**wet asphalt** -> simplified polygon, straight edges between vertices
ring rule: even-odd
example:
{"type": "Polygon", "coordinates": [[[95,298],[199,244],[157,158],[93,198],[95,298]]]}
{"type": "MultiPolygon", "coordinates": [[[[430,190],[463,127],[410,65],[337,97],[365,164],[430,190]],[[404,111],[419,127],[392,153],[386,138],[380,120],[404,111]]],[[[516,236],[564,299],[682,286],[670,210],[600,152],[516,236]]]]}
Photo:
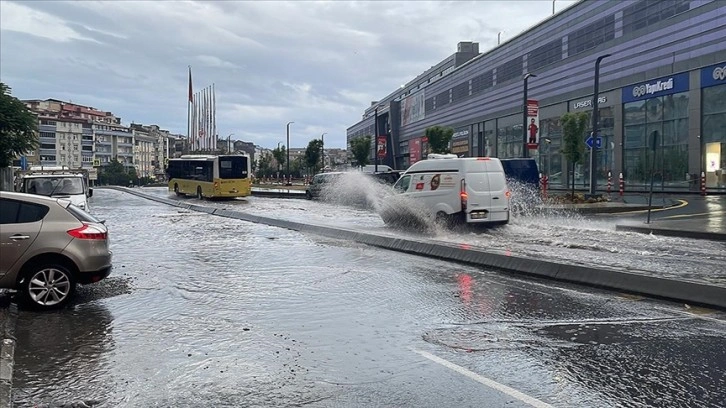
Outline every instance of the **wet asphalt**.
{"type": "Polygon", "coordinates": [[[53,313],[18,312],[13,393],[16,407],[52,407],[75,403],[96,407],[258,407],[309,406],[315,407],[378,406],[427,407],[573,407],[651,406],[720,407],[726,399],[726,317],[723,313],[495,272],[173,208],[116,191],[98,189],[93,197],[93,211],[109,225],[114,261],[113,275],[99,284],[81,287],[77,300],[69,308],[53,313]]]}

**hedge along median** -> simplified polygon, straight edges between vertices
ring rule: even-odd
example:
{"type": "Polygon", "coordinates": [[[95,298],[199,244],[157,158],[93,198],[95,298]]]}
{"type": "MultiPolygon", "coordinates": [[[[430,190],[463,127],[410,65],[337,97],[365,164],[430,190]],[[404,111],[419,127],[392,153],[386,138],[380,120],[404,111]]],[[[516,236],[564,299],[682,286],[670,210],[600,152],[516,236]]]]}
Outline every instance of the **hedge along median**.
{"type": "Polygon", "coordinates": [[[614,290],[634,293],[694,304],[726,309],[726,288],[676,280],[629,273],[607,268],[598,268],[547,261],[493,251],[489,251],[463,244],[455,244],[423,241],[406,238],[385,236],[342,228],[302,223],[249,214],[243,212],[212,208],[201,205],[186,203],[168,198],[148,195],[132,189],[114,188],[115,189],[158,202],[194,211],[202,212],[217,216],[257,223],[344,240],[349,240],[385,249],[444,260],[492,268],[504,271],[547,278],[614,290]]]}

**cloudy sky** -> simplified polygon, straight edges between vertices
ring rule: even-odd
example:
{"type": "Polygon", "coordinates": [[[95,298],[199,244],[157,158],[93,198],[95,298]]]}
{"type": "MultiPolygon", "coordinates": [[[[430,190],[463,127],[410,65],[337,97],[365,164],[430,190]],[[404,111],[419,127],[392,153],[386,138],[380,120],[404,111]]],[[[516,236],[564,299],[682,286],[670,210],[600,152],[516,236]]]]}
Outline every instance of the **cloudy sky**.
{"type": "MultiPolygon", "coordinates": [[[[233,133],[232,139],[250,141],[265,147],[276,147],[278,142],[285,144],[285,124],[291,120],[291,147],[303,147],[326,131],[326,147],[345,147],[345,129],[360,120],[364,109],[454,52],[459,41],[477,41],[482,52],[495,47],[499,31],[505,41],[552,14],[551,0],[509,1],[324,1],[318,2],[296,1],[281,2],[265,1],[29,1],[0,1],[0,81],[8,84],[18,99],[61,99],[109,111],[121,117],[124,123],[157,124],[175,133],[186,134],[188,68],[191,64],[195,91],[214,82],[217,92],[217,128],[221,138],[233,133]]],[[[573,4],[575,0],[556,0],[557,12],[573,4]]]]}

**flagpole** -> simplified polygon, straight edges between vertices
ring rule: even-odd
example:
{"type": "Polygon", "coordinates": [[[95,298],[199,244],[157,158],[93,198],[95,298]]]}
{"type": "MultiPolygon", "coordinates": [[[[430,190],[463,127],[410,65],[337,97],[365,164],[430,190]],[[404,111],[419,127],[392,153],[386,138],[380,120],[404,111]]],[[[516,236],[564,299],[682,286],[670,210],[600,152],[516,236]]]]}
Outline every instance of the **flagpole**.
{"type": "Polygon", "coordinates": [[[216,96],[215,85],[213,82],[212,87],[212,125],[215,142],[216,144],[218,138],[216,126],[216,96]]]}
{"type": "Polygon", "coordinates": [[[190,118],[193,100],[192,82],[191,69],[191,65],[188,66],[189,72],[189,87],[188,92],[187,115],[187,146],[190,146],[190,130],[191,118],[190,118]]]}

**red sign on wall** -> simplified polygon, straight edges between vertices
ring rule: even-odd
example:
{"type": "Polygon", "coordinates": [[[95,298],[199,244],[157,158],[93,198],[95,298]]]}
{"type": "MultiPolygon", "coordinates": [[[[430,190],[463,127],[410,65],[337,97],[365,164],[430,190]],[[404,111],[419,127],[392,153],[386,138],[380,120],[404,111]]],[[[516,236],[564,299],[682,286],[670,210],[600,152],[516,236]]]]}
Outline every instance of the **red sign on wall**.
{"type": "Polygon", "coordinates": [[[377,156],[380,158],[385,158],[387,151],[387,147],[386,145],[387,141],[387,137],[385,136],[378,136],[377,149],[377,156]]]}

